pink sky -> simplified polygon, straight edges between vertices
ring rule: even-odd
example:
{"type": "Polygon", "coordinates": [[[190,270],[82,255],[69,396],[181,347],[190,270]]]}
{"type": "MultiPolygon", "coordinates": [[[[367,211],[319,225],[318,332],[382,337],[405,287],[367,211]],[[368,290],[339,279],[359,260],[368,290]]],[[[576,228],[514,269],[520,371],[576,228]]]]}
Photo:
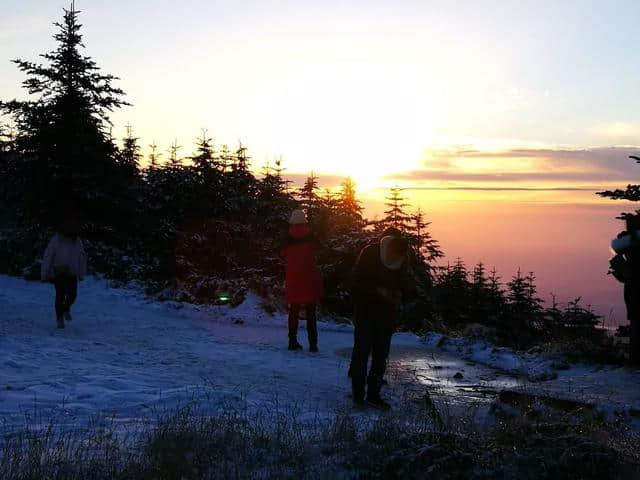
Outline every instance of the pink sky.
{"type": "MultiPolygon", "coordinates": [[[[609,242],[623,227],[622,222],[614,218],[622,211],[632,211],[631,205],[600,199],[591,192],[454,191],[405,190],[411,204],[425,211],[435,238],[440,241],[446,255],[444,263],[460,257],[471,267],[480,260],[490,269],[495,266],[505,283],[520,268],[525,272],[534,271],[538,279],[539,295],[547,301],[553,292],[562,303],[580,296],[610,323],[626,321],[621,285],[606,274],[610,257],[609,242]]],[[[365,204],[369,217],[379,214],[385,209],[379,199],[368,199],[365,204]]]]}

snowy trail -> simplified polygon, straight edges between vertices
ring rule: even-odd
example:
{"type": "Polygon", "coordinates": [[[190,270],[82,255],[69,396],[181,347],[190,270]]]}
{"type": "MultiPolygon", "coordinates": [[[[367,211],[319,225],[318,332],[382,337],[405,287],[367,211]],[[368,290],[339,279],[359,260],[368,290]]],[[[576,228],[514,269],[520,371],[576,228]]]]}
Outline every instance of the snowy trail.
{"type": "Polygon", "coordinates": [[[247,395],[250,401],[259,402],[279,396],[299,400],[303,391],[309,409],[324,409],[346,394],[344,359],[330,355],[292,354],[282,349],[283,329],[270,325],[249,327],[219,323],[192,308],[176,309],[175,304],[149,302],[130,291],[109,288],[107,282],[90,279],[80,285],[78,302],[73,310],[74,320],[63,330],[56,330],[52,309],[52,286],[25,282],[15,278],[0,277],[2,287],[0,299],[0,415],[6,420],[25,410],[55,411],[61,409],[81,418],[103,410],[126,416],[136,416],[153,407],[179,405],[195,395],[221,399],[247,395]]]}
{"type": "MultiPolygon", "coordinates": [[[[90,278],[80,284],[78,301],[73,309],[74,319],[63,331],[55,328],[52,286],[0,275],[0,422],[10,426],[24,422],[24,415],[37,415],[75,424],[100,413],[112,414],[122,421],[139,418],[181,405],[192,399],[203,401],[212,409],[227,402],[245,403],[252,408],[295,408],[299,415],[322,416],[350,406],[350,384],[346,375],[352,340],[351,326],[320,323],[320,354],[286,351],[286,320],[283,314],[268,316],[260,307],[258,298],[251,296],[239,307],[201,307],[151,301],[131,290],[111,288],[107,281],[90,278]]],[[[523,379],[477,363],[473,364],[453,353],[440,350],[409,334],[396,334],[394,338],[388,376],[390,383],[384,393],[398,401],[409,386],[414,392],[424,388],[465,408],[474,402],[489,403],[500,389],[525,387],[523,379]],[[456,372],[463,372],[463,379],[452,378],[456,372]]],[[[574,380],[574,387],[597,391],[604,380],[606,400],[631,403],[640,407],[640,375],[619,368],[622,374],[584,369],[562,373],[558,380],[544,383],[544,388],[562,390],[574,380]],[[620,392],[620,382],[636,382],[631,393],[629,388],[620,392]]],[[[300,340],[305,345],[306,332],[300,331],[300,340]]]]}

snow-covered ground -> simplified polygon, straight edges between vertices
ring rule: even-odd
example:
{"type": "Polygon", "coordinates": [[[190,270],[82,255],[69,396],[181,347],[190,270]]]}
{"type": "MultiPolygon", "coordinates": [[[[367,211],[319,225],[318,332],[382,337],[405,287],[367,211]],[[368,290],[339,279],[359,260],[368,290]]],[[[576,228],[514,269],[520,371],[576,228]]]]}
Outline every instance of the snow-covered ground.
{"type": "MultiPolygon", "coordinates": [[[[320,322],[319,353],[286,351],[286,319],[284,314],[268,315],[260,307],[259,299],[251,295],[240,307],[202,307],[149,300],[132,289],[113,289],[106,280],[90,278],[79,284],[79,298],[73,309],[74,320],[63,330],[55,329],[52,286],[0,275],[0,421],[9,427],[37,417],[74,423],[84,421],[97,414],[113,415],[123,423],[196,400],[214,410],[222,406],[239,405],[257,409],[294,409],[301,416],[319,417],[350,407],[350,382],[346,375],[352,342],[351,326],[320,322]]],[[[478,348],[439,347],[432,336],[425,341],[410,334],[395,334],[385,394],[398,406],[407,391],[419,392],[421,388],[450,403],[464,406],[474,402],[490,402],[502,388],[524,388],[588,400],[611,409],[640,409],[640,372],[624,368],[575,367],[559,371],[556,380],[529,383],[526,362],[539,363],[531,359],[524,361],[516,355],[502,350],[498,356],[478,348]]],[[[303,327],[298,338],[306,345],[306,332],[303,327]]]]}

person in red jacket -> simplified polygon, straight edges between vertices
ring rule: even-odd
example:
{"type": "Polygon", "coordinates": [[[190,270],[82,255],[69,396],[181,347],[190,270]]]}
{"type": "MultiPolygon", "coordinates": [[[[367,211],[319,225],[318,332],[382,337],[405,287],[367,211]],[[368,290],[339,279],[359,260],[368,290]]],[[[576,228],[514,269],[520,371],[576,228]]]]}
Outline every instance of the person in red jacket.
{"type": "Polygon", "coordinates": [[[303,210],[295,210],[291,214],[287,239],[285,245],[281,248],[280,253],[285,260],[285,298],[289,308],[288,326],[289,330],[289,350],[299,350],[303,347],[298,343],[297,334],[300,310],[304,305],[306,315],[309,346],[310,352],[318,352],[317,343],[316,305],[323,295],[323,285],[320,271],[315,261],[315,254],[320,246],[313,235],[303,210]]]}

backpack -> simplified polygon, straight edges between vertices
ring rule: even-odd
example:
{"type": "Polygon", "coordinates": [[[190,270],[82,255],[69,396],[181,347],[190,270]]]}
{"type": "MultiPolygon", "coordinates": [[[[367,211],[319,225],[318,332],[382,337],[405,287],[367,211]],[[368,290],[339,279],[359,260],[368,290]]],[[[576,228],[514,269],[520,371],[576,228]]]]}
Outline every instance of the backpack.
{"type": "Polygon", "coordinates": [[[609,272],[619,281],[623,283],[629,281],[631,276],[630,266],[628,262],[622,254],[617,254],[611,258],[609,262],[610,266],[609,272]]]}

